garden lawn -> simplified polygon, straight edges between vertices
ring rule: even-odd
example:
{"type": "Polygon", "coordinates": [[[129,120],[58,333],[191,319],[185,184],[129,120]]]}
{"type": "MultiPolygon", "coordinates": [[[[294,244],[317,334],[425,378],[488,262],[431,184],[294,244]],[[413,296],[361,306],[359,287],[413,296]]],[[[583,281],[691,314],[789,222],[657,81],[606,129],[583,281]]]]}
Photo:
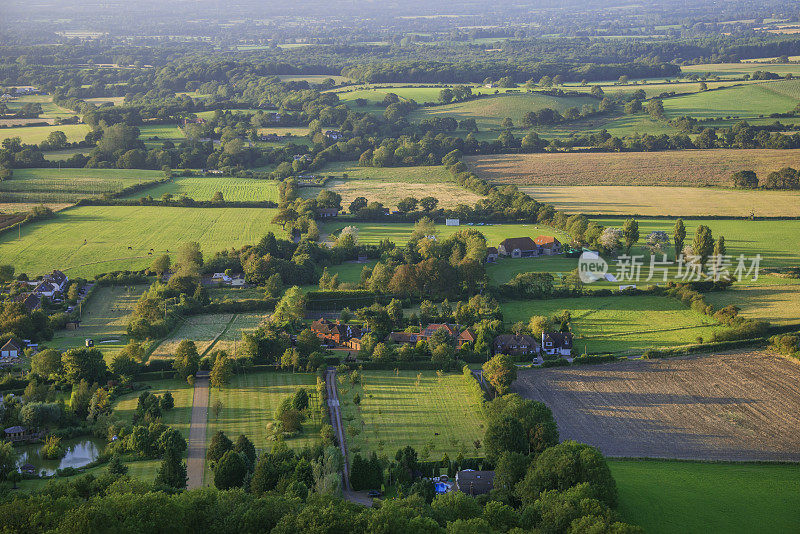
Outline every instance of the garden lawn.
{"type": "MultiPolygon", "coordinates": [[[[193,399],[193,388],[189,386],[186,380],[168,379],[147,381],[143,384],[149,387],[148,392],[161,396],[169,390],[174,398],[174,409],[162,412],[162,420],[166,425],[178,429],[188,441],[193,399]]],[[[125,394],[118,398],[113,407],[114,416],[131,423],[138,404],[138,399],[143,390],[125,394]]]]}
{"type": "Polygon", "coordinates": [[[221,192],[225,201],[232,202],[243,202],[278,201],[277,183],[273,181],[248,178],[220,177],[176,177],[171,182],[156,185],[150,188],[128,195],[127,199],[137,199],[148,195],[158,199],[167,193],[172,194],[175,198],[184,195],[198,201],[210,201],[216,192],[221,192]]]}
{"type": "Polygon", "coordinates": [[[16,267],[17,272],[26,272],[33,275],[60,269],[71,277],[80,276],[87,277],[116,270],[145,268],[152,263],[153,256],[169,252],[174,254],[182,243],[198,241],[204,253],[211,256],[216,251],[255,243],[269,231],[284,235],[279,226],[270,223],[276,210],[257,208],[194,208],[139,206],[85,206],[60,211],[54,219],[23,225],[21,240],[14,231],[0,235],[0,258],[16,267]]]}
{"type": "Polygon", "coordinates": [[[800,532],[800,467],[796,464],[762,464],[710,463],[657,460],[608,460],[619,491],[619,511],[625,521],[640,525],[646,532],[654,534],[679,532],[705,534],[724,534],[762,532],[800,532]]]}
{"type": "Polygon", "coordinates": [[[34,169],[15,169],[12,179],[0,183],[0,199],[7,202],[73,203],[83,198],[98,197],[106,193],[116,193],[127,187],[162,178],[164,174],[157,171],[112,169],[70,169],[36,168],[34,169]]]}
{"type": "MultiPolygon", "coordinates": [[[[234,374],[230,383],[221,390],[212,387],[210,394],[207,433],[207,439],[210,440],[214,433],[221,430],[233,441],[240,434],[246,435],[259,450],[270,449],[273,442],[269,440],[267,425],[274,421],[275,411],[281,402],[301,387],[306,388],[309,394],[311,406],[316,406],[316,373],[269,372],[234,374]],[[217,401],[221,401],[222,407],[219,417],[215,417],[214,406],[217,401]]],[[[314,416],[304,423],[302,433],[296,437],[286,439],[285,443],[291,448],[298,450],[306,446],[310,446],[319,441],[321,422],[317,411],[312,410],[314,416]]]]}
{"type": "Polygon", "coordinates": [[[60,330],[56,331],[52,340],[43,343],[44,346],[62,351],[85,346],[85,339],[93,339],[96,348],[102,351],[107,363],[127,344],[129,339],[126,333],[128,318],[140,297],[148,286],[143,284],[132,286],[118,286],[96,287],[88,300],[83,303],[80,329],[74,330],[60,330]]]}
{"type": "Polygon", "coordinates": [[[699,336],[706,341],[711,339],[713,332],[724,329],[710,317],[692,310],[676,299],[670,297],[645,295],[639,296],[586,297],[543,300],[526,300],[508,301],[501,304],[505,325],[510,326],[519,321],[527,323],[532,315],[548,316],[559,315],[565,311],[570,311],[572,331],[574,335],[574,352],[579,355],[586,350],[589,354],[604,353],[626,353],[638,355],[651,348],[671,347],[694,343],[699,336]]]}
{"type": "Polygon", "coordinates": [[[444,373],[439,376],[434,371],[364,371],[363,384],[354,386],[344,377],[339,377],[339,396],[350,456],[358,451],[363,455],[375,452],[393,457],[397,450],[409,445],[415,448],[422,459],[440,459],[446,452],[452,460],[461,452],[467,457],[483,456],[483,448],[475,449],[474,440],[483,440],[484,426],[477,401],[471,396],[461,373],[444,373]],[[356,392],[361,398],[360,407],[354,404],[353,399],[356,392]]]}

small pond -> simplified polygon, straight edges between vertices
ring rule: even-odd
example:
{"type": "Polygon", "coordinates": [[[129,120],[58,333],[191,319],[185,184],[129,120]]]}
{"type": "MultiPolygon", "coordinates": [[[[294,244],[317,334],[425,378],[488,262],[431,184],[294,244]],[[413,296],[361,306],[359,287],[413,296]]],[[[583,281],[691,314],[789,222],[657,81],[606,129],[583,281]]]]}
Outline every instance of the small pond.
{"type": "Polygon", "coordinates": [[[27,463],[34,465],[38,474],[44,471],[45,475],[53,475],[57,469],[63,469],[67,467],[81,468],[95,460],[105,447],[106,441],[95,437],[82,437],[68,440],[62,440],[66,453],[61,459],[55,460],[44,459],[41,454],[41,443],[20,446],[15,448],[19,455],[17,461],[18,468],[27,463]]]}

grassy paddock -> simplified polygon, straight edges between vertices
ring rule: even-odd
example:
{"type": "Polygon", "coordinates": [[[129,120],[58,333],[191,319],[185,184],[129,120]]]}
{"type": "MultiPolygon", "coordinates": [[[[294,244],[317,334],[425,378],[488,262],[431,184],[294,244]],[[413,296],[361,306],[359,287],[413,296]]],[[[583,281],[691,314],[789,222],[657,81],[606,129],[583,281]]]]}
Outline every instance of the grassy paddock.
{"type": "Polygon", "coordinates": [[[126,187],[161,178],[163,174],[157,171],[143,170],[108,169],[67,169],[38,168],[34,169],[15,169],[12,179],[0,183],[0,198],[6,202],[73,203],[83,198],[98,197],[105,193],[115,193],[126,187]]]}
{"type": "Polygon", "coordinates": [[[199,241],[206,255],[227,248],[256,243],[268,230],[282,236],[281,227],[270,223],[276,210],[255,208],[195,208],[132,206],[87,206],[61,211],[56,218],[23,226],[21,240],[14,231],[0,235],[0,256],[16,267],[17,271],[38,274],[57,268],[65,271],[70,276],[89,276],[114,270],[141,269],[151,264],[153,257],[148,254],[151,248],[157,254],[176,251],[181,244],[190,241],[199,241]]]}
{"type": "Polygon", "coordinates": [[[363,373],[363,384],[354,386],[347,380],[340,380],[339,394],[350,453],[368,454],[374,452],[391,456],[399,449],[409,444],[421,454],[426,447],[430,450],[429,459],[439,459],[446,453],[453,459],[461,452],[466,456],[483,456],[483,449],[474,449],[473,440],[483,440],[484,428],[478,408],[463,382],[463,376],[459,373],[446,373],[439,376],[433,371],[418,372],[414,371],[368,371],[363,373]],[[356,393],[362,398],[360,406],[354,405],[353,398],[356,393]]]}
{"type": "Polygon", "coordinates": [[[769,321],[770,323],[782,325],[789,324],[800,324],[800,284],[794,283],[785,285],[746,285],[735,287],[723,292],[709,293],[706,298],[708,302],[718,308],[733,304],[741,309],[740,314],[745,317],[769,321]]]}
{"type": "Polygon", "coordinates": [[[794,109],[800,97],[800,80],[784,80],[779,81],[728,88],[665,99],[663,103],[666,115],[672,117],[687,115],[699,118],[730,116],[744,118],[756,117],[776,113],[788,113],[794,109]]]}
{"type": "Polygon", "coordinates": [[[612,352],[632,352],[639,353],[649,348],[672,346],[695,343],[697,336],[709,341],[714,331],[722,329],[709,317],[691,310],[675,298],[655,296],[616,296],[612,297],[590,297],[527,301],[510,301],[502,304],[505,323],[510,325],[518,321],[527,322],[532,315],[552,316],[569,310],[572,317],[572,330],[575,335],[574,345],[576,352],[581,353],[586,349],[589,353],[612,352]]]}
{"type": "Polygon", "coordinates": [[[270,180],[260,180],[245,178],[223,177],[176,177],[171,183],[160,184],[146,190],[134,193],[125,198],[136,199],[148,195],[158,199],[167,192],[177,197],[183,195],[199,201],[210,201],[216,192],[221,192],[225,201],[278,201],[277,183],[270,180]]]}
{"type": "Polygon", "coordinates": [[[608,460],[619,490],[620,498],[619,511],[625,520],[641,526],[649,533],[747,533],[768,530],[774,532],[795,532],[800,530],[800,469],[799,465],[682,462],[667,460],[608,460]]]}
{"type": "Polygon", "coordinates": [[[712,150],[689,150],[649,153],[628,152],[624,153],[570,153],[473,156],[464,159],[478,175],[493,183],[519,185],[650,185],[671,186],[730,185],[731,174],[744,169],[754,170],[762,179],[769,173],[786,166],[797,168],[800,164],[800,150],[760,149],[716,149],[712,150]]]}
{"type": "Polygon", "coordinates": [[[151,358],[160,359],[172,358],[179,343],[185,339],[194,341],[201,355],[211,350],[223,349],[232,352],[236,342],[241,340],[243,332],[254,330],[265,317],[259,314],[209,314],[189,317],[165,340],[153,351],[151,358]]]}
{"type": "Polygon", "coordinates": [[[52,131],[60,131],[64,132],[69,142],[76,142],[83,141],[91,129],[88,125],[82,124],[74,125],[60,125],[34,126],[7,128],[0,128],[0,142],[8,138],[20,137],[23,143],[28,144],[39,144],[47,138],[52,131]]]}

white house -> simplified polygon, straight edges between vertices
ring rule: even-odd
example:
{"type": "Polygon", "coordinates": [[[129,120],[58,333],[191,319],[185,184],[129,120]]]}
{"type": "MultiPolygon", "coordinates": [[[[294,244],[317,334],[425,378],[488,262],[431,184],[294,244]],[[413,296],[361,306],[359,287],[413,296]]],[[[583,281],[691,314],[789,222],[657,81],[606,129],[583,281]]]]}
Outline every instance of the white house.
{"type": "Polygon", "coordinates": [[[451,219],[446,219],[446,226],[459,226],[460,224],[460,220],[457,218],[449,218],[451,219]]]}
{"type": "Polygon", "coordinates": [[[573,344],[573,334],[568,332],[542,332],[542,351],[547,354],[551,355],[570,356],[573,344]]]}

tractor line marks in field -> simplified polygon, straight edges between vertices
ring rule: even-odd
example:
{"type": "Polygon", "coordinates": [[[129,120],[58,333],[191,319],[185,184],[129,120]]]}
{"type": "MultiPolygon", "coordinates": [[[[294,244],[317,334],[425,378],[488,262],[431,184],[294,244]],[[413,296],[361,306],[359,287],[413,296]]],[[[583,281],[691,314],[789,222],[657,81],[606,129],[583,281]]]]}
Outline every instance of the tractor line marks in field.
{"type": "Polygon", "coordinates": [[[228,331],[230,327],[238,316],[238,314],[233,314],[231,318],[228,322],[223,330],[217,334],[202,354],[201,353],[201,358],[208,354],[216,344],[219,339],[228,331]]]}

